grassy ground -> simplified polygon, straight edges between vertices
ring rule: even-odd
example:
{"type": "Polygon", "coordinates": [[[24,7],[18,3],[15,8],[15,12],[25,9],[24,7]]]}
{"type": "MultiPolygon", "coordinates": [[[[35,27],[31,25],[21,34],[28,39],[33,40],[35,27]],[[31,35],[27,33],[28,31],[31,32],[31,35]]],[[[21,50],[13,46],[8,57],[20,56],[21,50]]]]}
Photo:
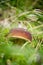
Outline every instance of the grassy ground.
{"type": "Polygon", "coordinates": [[[34,9],[31,11],[22,11],[22,10],[15,7],[10,6],[12,7],[11,8],[6,10],[0,10],[0,11],[2,14],[0,16],[0,65],[43,65],[43,12],[42,11],[38,9],[34,9]],[[17,40],[18,39],[14,40],[14,42],[9,39],[10,38],[5,37],[9,32],[9,31],[14,28],[18,28],[21,27],[25,29],[31,33],[32,37],[32,41],[31,42],[25,41],[25,43],[23,39],[21,39],[19,39],[19,42],[18,43],[17,40]],[[17,44],[21,42],[20,41],[21,40],[22,44],[21,46],[21,44],[19,45],[17,44]]]}

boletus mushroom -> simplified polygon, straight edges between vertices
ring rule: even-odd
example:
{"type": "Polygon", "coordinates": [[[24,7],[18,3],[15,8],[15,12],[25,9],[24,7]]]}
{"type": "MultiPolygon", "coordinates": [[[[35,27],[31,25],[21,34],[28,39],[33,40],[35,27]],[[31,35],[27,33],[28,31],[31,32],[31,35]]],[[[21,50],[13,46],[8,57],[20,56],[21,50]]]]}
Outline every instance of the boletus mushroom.
{"type": "Polygon", "coordinates": [[[26,30],[22,28],[14,28],[16,29],[12,29],[9,34],[8,36],[14,39],[15,38],[22,39],[30,41],[32,41],[32,37],[30,33],[31,32],[29,32],[26,30]]]}

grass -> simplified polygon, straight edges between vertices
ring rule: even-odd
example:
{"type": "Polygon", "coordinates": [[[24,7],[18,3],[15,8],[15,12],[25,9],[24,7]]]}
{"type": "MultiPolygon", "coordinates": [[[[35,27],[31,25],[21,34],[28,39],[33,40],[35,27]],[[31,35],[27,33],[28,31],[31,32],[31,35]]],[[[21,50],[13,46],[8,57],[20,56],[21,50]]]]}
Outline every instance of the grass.
{"type": "MultiPolygon", "coordinates": [[[[10,26],[8,27],[5,26],[5,27],[2,25],[0,25],[0,65],[43,65],[43,12],[40,12],[39,10],[39,12],[35,10],[29,11],[23,11],[19,9],[17,9],[13,7],[13,9],[12,7],[10,11],[12,11],[8,13],[11,13],[7,15],[7,11],[6,14],[6,15],[5,19],[9,20],[6,22],[10,22],[10,26]],[[10,38],[5,37],[9,32],[11,29],[19,27],[19,21],[22,28],[26,28],[28,32],[29,31],[32,35],[32,42],[25,41],[24,43],[24,40],[20,39],[22,40],[22,45],[19,45],[17,44],[21,42],[17,42],[17,39],[15,43],[15,39],[14,42],[9,39],[10,38]],[[15,9],[16,12],[15,13],[13,12],[15,9]],[[10,14],[10,18],[9,16],[10,14]]],[[[4,14],[3,17],[5,16],[4,14]]]]}

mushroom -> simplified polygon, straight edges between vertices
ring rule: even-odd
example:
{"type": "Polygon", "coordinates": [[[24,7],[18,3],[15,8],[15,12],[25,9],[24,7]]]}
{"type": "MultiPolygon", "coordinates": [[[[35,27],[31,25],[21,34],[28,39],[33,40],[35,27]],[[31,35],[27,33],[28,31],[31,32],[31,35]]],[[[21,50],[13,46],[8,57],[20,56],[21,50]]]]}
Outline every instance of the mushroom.
{"type": "Polygon", "coordinates": [[[12,29],[8,35],[10,37],[14,39],[14,38],[18,38],[30,41],[32,41],[32,37],[30,33],[26,30],[22,28],[14,28],[16,29],[12,29]]]}

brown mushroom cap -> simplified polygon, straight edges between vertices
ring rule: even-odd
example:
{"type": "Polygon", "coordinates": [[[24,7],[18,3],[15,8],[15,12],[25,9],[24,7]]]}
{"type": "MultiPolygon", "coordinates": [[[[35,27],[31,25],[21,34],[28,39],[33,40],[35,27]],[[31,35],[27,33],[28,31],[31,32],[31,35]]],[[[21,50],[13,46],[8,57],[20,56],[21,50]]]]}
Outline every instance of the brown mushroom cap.
{"type": "Polygon", "coordinates": [[[12,29],[9,34],[8,36],[9,36],[13,38],[20,38],[25,40],[32,41],[32,37],[30,33],[26,30],[22,28],[14,28],[16,29],[12,29]]]}

